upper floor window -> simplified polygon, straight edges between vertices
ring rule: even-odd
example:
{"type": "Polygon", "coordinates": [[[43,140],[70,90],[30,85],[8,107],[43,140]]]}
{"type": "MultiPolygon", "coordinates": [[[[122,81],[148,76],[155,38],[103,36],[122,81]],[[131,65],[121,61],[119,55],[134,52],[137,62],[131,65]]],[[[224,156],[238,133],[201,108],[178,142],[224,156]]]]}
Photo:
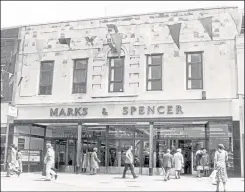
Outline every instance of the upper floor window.
{"type": "Polygon", "coordinates": [[[203,89],[203,52],[195,52],[191,53],[186,53],[187,71],[187,80],[186,78],[187,86],[187,90],[196,89],[203,89]]]}
{"type": "Polygon", "coordinates": [[[119,57],[109,57],[109,92],[123,92],[124,90],[124,62],[125,58],[123,57],[117,58],[119,57]]]}
{"type": "Polygon", "coordinates": [[[73,89],[72,93],[86,93],[87,81],[87,73],[88,59],[77,59],[75,60],[74,61],[73,79],[73,89]]]}
{"type": "Polygon", "coordinates": [[[147,82],[146,86],[147,91],[161,91],[162,89],[162,63],[163,55],[161,54],[157,54],[153,55],[147,55],[147,82]]]}
{"type": "Polygon", "coordinates": [[[243,13],[242,21],[241,34],[244,34],[244,15],[243,13]]]}
{"type": "Polygon", "coordinates": [[[52,93],[53,76],[54,62],[55,61],[44,61],[46,62],[41,62],[40,77],[39,91],[39,95],[51,95],[52,93]]]}
{"type": "Polygon", "coordinates": [[[18,138],[18,149],[21,150],[25,149],[25,139],[23,138],[18,138]]]}

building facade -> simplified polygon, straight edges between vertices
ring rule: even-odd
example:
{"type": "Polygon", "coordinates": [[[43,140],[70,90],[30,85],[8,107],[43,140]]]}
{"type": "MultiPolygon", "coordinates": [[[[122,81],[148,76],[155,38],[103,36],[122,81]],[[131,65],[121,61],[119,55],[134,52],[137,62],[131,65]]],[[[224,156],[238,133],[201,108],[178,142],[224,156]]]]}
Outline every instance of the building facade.
{"type": "MultiPolygon", "coordinates": [[[[1,84],[1,137],[1,168],[3,168],[6,149],[6,144],[7,130],[10,122],[10,128],[11,126],[13,130],[13,121],[12,123],[13,118],[8,116],[9,109],[9,105],[12,105],[12,98],[14,89],[13,88],[14,84],[15,66],[15,58],[16,54],[18,51],[18,40],[19,28],[10,28],[6,29],[1,29],[1,84]]],[[[8,139],[12,142],[13,142],[13,133],[8,139]]]]}
{"type": "MultiPolygon", "coordinates": [[[[238,10],[233,7],[221,8],[193,10],[95,19],[28,26],[22,27],[19,34],[21,41],[16,65],[17,69],[15,103],[18,108],[18,117],[14,122],[14,142],[19,148],[40,151],[40,155],[45,153],[45,142],[51,141],[56,151],[56,167],[61,171],[67,171],[74,172],[76,167],[84,165],[89,159],[89,155],[93,147],[98,147],[98,155],[101,160],[100,172],[107,173],[121,173],[124,165],[124,155],[127,148],[132,144],[135,157],[135,165],[137,174],[160,174],[160,158],[163,151],[169,148],[173,151],[177,148],[182,148],[185,159],[185,165],[184,174],[195,174],[195,153],[201,147],[207,148],[212,158],[211,167],[213,166],[213,157],[217,144],[221,143],[225,145],[230,157],[228,170],[230,175],[241,176],[241,166],[239,101],[237,87],[237,79],[235,41],[238,31],[230,13],[238,10]]],[[[38,164],[42,166],[41,155],[38,164]]]]}

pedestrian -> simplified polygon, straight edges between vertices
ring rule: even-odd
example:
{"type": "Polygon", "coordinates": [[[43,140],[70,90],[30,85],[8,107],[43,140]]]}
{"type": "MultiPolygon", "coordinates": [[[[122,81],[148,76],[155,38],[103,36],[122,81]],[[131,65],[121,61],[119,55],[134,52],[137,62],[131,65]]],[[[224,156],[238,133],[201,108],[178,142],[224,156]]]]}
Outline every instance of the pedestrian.
{"type": "Polygon", "coordinates": [[[134,171],[134,158],[132,152],[133,147],[131,146],[130,146],[126,153],[125,158],[125,167],[124,169],[122,178],[125,178],[126,177],[126,173],[129,167],[131,171],[131,173],[133,176],[135,180],[138,176],[137,177],[134,171]]]}
{"type": "Polygon", "coordinates": [[[22,154],[20,150],[17,150],[17,156],[18,168],[21,173],[22,173],[23,168],[22,163],[22,154]]]}
{"type": "Polygon", "coordinates": [[[227,177],[228,179],[227,175],[226,164],[228,161],[228,155],[227,151],[224,150],[224,146],[223,144],[219,144],[218,146],[218,150],[215,152],[214,163],[215,169],[217,170],[216,177],[217,186],[216,191],[218,192],[219,190],[219,186],[221,181],[223,183],[224,191],[226,191],[226,187],[227,177]]]}
{"type": "Polygon", "coordinates": [[[46,146],[47,150],[46,154],[44,158],[44,164],[46,164],[46,177],[45,181],[51,181],[51,177],[53,178],[54,175],[55,179],[56,180],[58,176],[57,172],[56,172],[53,170],[55,161],[55,153],[51,144],[52,143],[47,143],[46,146]]]}
{"type": "Polygon", "coordinates": [[[20,171],[16,168],[17,166],[17,152],[15,148],[16,148],[14,144],[11,144],[8,151],[7,166],[7,177],[11,177],[10,176],[13,172],[17,174],[19,177],[20,175],[20,171]]]}
{"type": "Polygon", "coordinates": [[[209,159],[209,154],[208,154],[206,149],[203,149],[202,155],[200,163],[201,163],[201,166],[203,166],[203,175],[204,177],[208,177],[209,175],[209,162],[210,164],[209,159]]]}
{"type": "Polygon", "coordinates": [[[167,151],[163,156],[163,161],[162,159],[163,167],[163,168],[165,172],[164,181],[170,180],[169,173],[170,175],[170,171],[173,166],[173,157],[170,153],[170,149],[167,149],[167,151]]]}
{"type": "Polygon", "coordinates": [[[203,170],[203,166],[201,164],[201,160],[203,153],[202,151],[203,149],[199,150],[196,152],[196,167],[197,175],[196,176],[200,178],[201,178],[201,173],[203,170]]]}
{"type": "Polygon", "coordinates": [[[182,154],[181,153],[181,149],[177,149],[177,151],[174,155],[174,163],[175,173],[175,177],[176,179],[180,179],[180,173],[184,166],[184,159],[182,154]]]}
{"type": "Polygon", "coordinates": [[[91,173],[89,174],[94,175],[96,175],[97,171],[98,168],[99,170],[99,166],[98,163],[100,163],[100,161],[97,156],[97,148],[93,148],[93,152],[91,154],[91,173]]]}

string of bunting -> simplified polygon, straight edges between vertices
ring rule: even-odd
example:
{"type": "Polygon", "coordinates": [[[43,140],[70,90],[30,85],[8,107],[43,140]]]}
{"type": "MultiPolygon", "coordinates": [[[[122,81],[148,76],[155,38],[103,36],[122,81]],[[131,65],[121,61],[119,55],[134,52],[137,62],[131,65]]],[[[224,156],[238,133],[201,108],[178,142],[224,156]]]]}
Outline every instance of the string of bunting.
{"type": "MultiPolygon", "coordinates": [[[[113,29],[115,33],[110,35],[113,43],[115,44],[109,43],[109,46],[115,50],[120,58],[120,54],[122,42],[123,37],[121,33],[117,33],[119,32],[117,27],[113,24],[109,24],[107,25],[108,29],[113,29]]],[[[180,50],[180,42],[179,42],[181,26],[184,23],[192,21],[197,19],[192,19],[194,20],[183,21],[183,22],[170,25],[168,24],[164,25],[169,28],[170,34],[173,40],[173,41],[180,50]]],[[[235,10],[235,11],[228,12],[234,22],[235,23],[238,34],[240,34],[242,22],[242,12],[240,11],[235,10]]],[[[211,40],[213,40],[212,27],[212,16],[208,17],[198,19],[202,25],[205,30],[208,34],[211,40]]],[[[40,61],[42,58],[42,51],[44,47],[44,41],[41,40],[43,39],[35,39],[36,41],[36,48],[38,52],[39,58],[40,61]]],[[[58,38],[60,44],[67,45],[68,45],[69,49],[70,49],[71,38],[60,37],[62,38],[58,38]]],[[[87,42],[91,44],[93,47],[93,41],[96,37],[97,36],[88,37],[87,35],[85,38],[87,42]]],[[[5,38],[0,38],[3,39],[5,38]]],[[[6,38],[9,39],[11,38],[6,38]]]]}

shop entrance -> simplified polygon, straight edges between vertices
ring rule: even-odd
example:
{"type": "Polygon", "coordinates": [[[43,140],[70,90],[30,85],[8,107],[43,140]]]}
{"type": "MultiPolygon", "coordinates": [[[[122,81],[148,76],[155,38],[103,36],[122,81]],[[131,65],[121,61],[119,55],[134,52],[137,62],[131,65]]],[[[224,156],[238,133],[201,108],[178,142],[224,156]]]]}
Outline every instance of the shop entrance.
{"type": "MultiPolygon", "coordinates": [[[[57,138],[54,138],[50,139],[45,139],[45,143],[47,142],[51,142],[55,152],[55,168],[59,170],[61,172],[73,172],[75,171],[76,159],[76,140],[74,139],[65,139],[57,138]]],[[[46,152],[46,149],[45,150],[46,152]]]]}

